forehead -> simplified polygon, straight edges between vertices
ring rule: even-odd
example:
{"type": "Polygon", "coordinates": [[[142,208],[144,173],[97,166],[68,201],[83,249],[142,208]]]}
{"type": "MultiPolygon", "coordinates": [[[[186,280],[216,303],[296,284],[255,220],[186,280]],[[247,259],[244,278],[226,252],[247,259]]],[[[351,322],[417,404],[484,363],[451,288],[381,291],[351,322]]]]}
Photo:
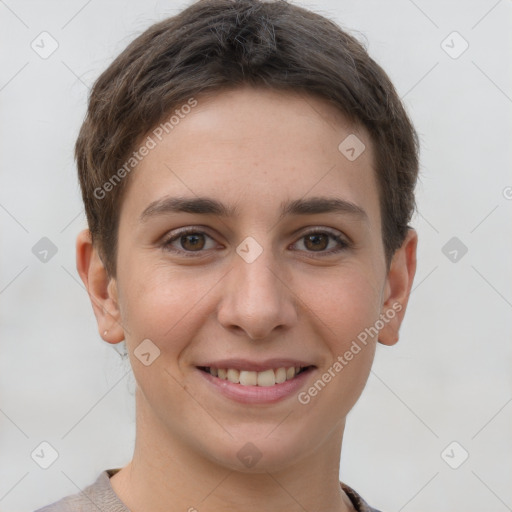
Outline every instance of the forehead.
{"type": "Polygon", "coordinates": [[[147,134],[152,147],[137,165],[131,175],[122,208],[133,217],[143,211],[147,205],[165,195],[196,196],[214,196],[231,206],[236,203],[246,209],[248,214],[268,214],[282,205],[283,199],[292,200],[309,195],[337,196],[364,207],[370,217],[376,215],[380,224],[377,189],[373,164],[373,148],[365,128],[351,124],[338,109],[324,100],[302,93],[245,87],[197,97],[185,104],[194,105],[193,108],[176,108],[163,123],[147,134]]]}

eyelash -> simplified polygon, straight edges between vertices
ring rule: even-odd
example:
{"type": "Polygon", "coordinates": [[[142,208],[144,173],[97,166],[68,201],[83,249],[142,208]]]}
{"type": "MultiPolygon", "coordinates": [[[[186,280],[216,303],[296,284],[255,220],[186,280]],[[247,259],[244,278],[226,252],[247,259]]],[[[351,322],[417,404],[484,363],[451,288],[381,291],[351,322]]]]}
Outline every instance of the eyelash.
{"type": "MultiPolygon", "coordinates": [[[[174,234],[163,242],[162,246],[164,250],[187,257],[200,257],[204,255],[205,250],[193,251],[188,251],[181,249],[176,249],[171,247],[171,243],[186,235],[197,234],[205,235],[206,237],[211,238],[207,233],[198,229],[190,228],[184,228],[184,229],[174,234]]],[[[314,257],[321,257],[328,255],[336,254],[349,248],[351,244],[340,236],[326,229],[314,229],[302,235],[299,239],[300,240],[310,235],[317,234],[326,234],[333,240],[334,240],[339,244],[337,249],[329,251],[321,251],[317,253],[314,251],[305,251],[314,257]]]]}

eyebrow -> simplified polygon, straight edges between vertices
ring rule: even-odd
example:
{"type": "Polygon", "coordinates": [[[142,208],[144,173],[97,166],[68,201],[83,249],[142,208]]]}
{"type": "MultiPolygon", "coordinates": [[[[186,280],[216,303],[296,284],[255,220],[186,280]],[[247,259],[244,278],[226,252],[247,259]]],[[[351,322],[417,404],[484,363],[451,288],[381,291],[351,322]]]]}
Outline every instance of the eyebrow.
{"type": "MultiPolygon", "coordinates": [[[[151,218],[172,213],[185,213],[211,215],[216,215],[222,217],[238,217],[239,211],[236,206],[228,206],[215,199],[207,197],[194,197],[194,198],[166,196],[150,203],[141,214],[139,218],[139,222],[145,222],[151,218]]],[[[368,221],[368,216],[364,209],[352,202],[338,198],[320,197],[313,197],[305,199],[298,199],[282,203],[278,221],[289,215],[304,215],[328,213],[336,213],[347,214],[361,220],[368,221]]]]}

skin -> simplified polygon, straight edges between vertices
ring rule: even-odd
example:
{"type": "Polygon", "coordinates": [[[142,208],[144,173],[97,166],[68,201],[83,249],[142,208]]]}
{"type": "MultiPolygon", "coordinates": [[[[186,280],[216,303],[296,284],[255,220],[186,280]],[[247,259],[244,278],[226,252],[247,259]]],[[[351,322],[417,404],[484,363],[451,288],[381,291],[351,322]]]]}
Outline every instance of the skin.
{"type": "Polygon", "coordinates": [[[372,142],[364,128],[351,125],[335,107],[316,97],[246,87],[198,98],[198,105],[144,158],[130,176],[120,215],[116,278],[109,278],[86,229],[77,238],[77,269],[89,293],[101,335],[111,344],[125,339],[136,381],[136,442],[133,460],[111,479],[113,489],[132,512],[197,510],[202,511],[260,511],[263,497],[266,511],[345,511],[354,509],[339,483],[339,462],[346,415],[357,401],[367,381],[377,342],[391,346],[397,341],[416,269],[417,234],[412,228],[386,271],[372,142]],[[204,360],[239,356],[251,360],[281,357],[305,359],[316,366],[301,390],[307,390],[351,345],[358,335],[395,304],[402,308],[367,344],[306,406],[298,402],[296,394],[277,403],[248,405],[229,400],[207,385],[195,365],[204,360]],[[191,213],[167,213],[140,220],[140,215],[150,203],[165,196],[207,196],[239,209],[236,217],[191,213]],[[367,217],[334,212],[293,215],[278,219],[282,201],[314,197],[340,198],[362,207],[367,217]],[[353,163],[338,150],[338,144],[353,132],[367,147],[353,163]],[[147,367],[133,354],[139,343],[148,338],[160,349],[160,355],[147,367]],[[264,250],[254,262],[248,263],[236,253],[237,246],[250,235],[264,250]],[[164,242],[180,228],[194,226],[200,240],[177,239],[171,244],[180,254],[165,249],[164,242]],[[262,456],[252,468],[245,467],[236,455],[250,441],[262,456]],[[338,244],[327,233],[339,234],[349,245],[335,254],[338,244]],[[315,229],[322,232],[316,246],[305,236],[315,229]],[[183,255],[187,252],[202,251],[199,257],[183,255]]]}

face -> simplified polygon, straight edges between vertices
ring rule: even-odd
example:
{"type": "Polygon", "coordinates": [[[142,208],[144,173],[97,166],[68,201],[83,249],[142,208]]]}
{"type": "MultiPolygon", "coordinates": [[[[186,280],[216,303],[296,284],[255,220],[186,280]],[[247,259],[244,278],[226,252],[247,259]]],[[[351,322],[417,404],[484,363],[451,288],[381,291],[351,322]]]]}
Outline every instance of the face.
{"type": "Polygon", "coordinates": [[[364,388],[372,363],[377,337],[375,328],[392,309],[390,280],[386,270],[372,143],[366,131],[349,124],[340,113],[324,101],[309,96],[245,88],[197,98],[198,104],[160,140],[132,173],[121,208],[118,238],[117,273],[109,288],[116,301],[138,388],[137,403],[138,417],[207,460],[244,471],[244,453],[261,455],[257,470],[283,468],[336,443],[343,430],[345,418],[364,388]],[[337,147],[352,133],[366,146],[355,161],[337,147]]]}

